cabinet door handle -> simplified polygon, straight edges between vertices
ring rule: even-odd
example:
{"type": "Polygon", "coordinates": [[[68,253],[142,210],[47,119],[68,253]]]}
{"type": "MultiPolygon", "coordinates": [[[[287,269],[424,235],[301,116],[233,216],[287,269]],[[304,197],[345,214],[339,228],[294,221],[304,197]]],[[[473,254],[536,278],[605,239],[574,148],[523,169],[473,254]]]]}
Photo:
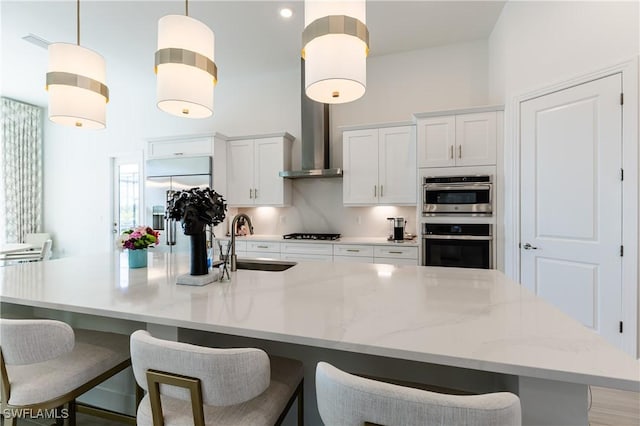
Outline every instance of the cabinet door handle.
{"type": "Polygon", "coordinates": [[[256,247],[258,248],[267,249],[270,247],[263,245],[257,245],[256,247]]]}
{"type": "Polygon", "coordinates": [[[257,199],[258,197],[258,192],[257,192],[258,190],[254,188],[254,199],[257,199]]]}
{"type": "Polygon", "coordinates": [[[458,158],[461,159],[462,157],[462,147],[460,144],[458,147],[458,158]]]}
{"type": "Polygon", "coordinates": [[[377,185],[374,185],[374,197],[377,197],[377,185]]]}
{"type": "Polygon", "coordinates": [[[253,197],[253,193],[251,187],[249,190],[249,196],[251,200],[253,197]]]}
{"type": "Polygon", "coordinates": [[[346,249],[347,252],[360,252],[360,250],[358,249],[346,249]]]}
{"type": "Polygon", "coordinates": [[[383,185],[380,185],[380,196],[383,197],[383,185]]]}
{"type": "Polygon", "coordinates": [[[452,144],[450,147],[450,159],[453,159],[454,157],[454,148],[452,144]]]}
{"type": "Polygon", "coordinates": [[[403,252],[399,251],[390,251],[387,253],[392,254],[403,254],[403,252]]]}
{"type": "Polygon", "coordinates": [[[182,152],[175,152],[174,155],[179,156],[181,156],[185,154],[182,152]]]}

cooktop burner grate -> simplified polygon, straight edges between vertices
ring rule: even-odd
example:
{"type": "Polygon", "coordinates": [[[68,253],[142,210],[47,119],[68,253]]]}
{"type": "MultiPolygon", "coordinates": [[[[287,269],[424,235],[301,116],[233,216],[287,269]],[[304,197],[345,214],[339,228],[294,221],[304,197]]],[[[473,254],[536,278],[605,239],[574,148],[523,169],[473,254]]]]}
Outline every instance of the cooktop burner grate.
{"type": "Polygon", "coordinates": [[[336,240],[340,238],[341,234],[334,234],[312,233],[293,233],[289,234],[283,235],[283,239],[295,239],[316,240],[336,240]]]}

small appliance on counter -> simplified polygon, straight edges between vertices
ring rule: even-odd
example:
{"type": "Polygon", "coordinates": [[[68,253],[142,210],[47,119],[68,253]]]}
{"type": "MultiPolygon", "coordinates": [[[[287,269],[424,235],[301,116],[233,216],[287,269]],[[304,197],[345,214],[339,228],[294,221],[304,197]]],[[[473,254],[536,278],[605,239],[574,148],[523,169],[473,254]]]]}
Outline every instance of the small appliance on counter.
{"type": "Polygon", "coordinates": [[[391,231],[389,236],[387,239],[388,241],[401,242],[407,240],[411,240],[415,238],[415,234],[409,234],[405,232],[405,229],[407,221],[402,217],[391,217],[386,219],[391,221],[391,231]]]}

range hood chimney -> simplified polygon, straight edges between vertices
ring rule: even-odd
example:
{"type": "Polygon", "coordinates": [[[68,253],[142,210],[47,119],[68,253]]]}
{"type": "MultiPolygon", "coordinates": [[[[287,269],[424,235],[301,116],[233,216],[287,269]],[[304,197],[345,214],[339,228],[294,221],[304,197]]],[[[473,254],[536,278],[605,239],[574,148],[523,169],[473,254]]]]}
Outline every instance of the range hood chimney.
{"type": "Polygon", "coordinates": [[[315,178],[342,177],[342,169],[338,168],[329,168],[330,162],[330,146],[329,135],[330,131],[329,120],[329,104],[325,104],[313,101],[305,95],[304,59],[301,59],[301,127],[302,131],[301,140],[301,170],[283,171],[279,173],[279,176],[292,179],[297,178],[315,178]]]}

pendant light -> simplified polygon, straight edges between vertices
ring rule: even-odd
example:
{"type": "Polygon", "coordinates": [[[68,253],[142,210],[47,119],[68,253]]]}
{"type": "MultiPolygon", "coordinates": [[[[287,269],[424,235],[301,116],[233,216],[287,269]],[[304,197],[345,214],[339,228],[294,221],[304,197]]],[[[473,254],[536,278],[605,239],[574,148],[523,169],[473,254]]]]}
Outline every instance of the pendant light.
{"type": "Polygon", "coordinates": [[[217,68],[214,61],[214,33],[203,23],[188,16],[188,0],[185,0],[185,15],[168,15],[161,18],[158,22],[158,49],[155,54],[155,71],[157,75],[157,106],[162,110],[173,115],[191,118],[206,118],[213,114],[214,88],[217,81],[217,68]]]}
{"type": "Polygon", "coordinates": [[[77,44],[63,43],[51,43],[48,48],[49,56],[48,71],[46,77],[46,86],[49,96],[49,119],[55,123],[82,128],[100,129],[106,127],[106,104],[109,99],[109,90],[105,83],[106,77],[105,62],[103,57],[94,51],[80,46],[80,2],[77,0],[77,44]]]}
{"type": "Polygon", "coordinates": [[[305,60],[305,92],[308,97],[318,102],[334,104],[354,101],[364,95],[366,88],[366,58],[368,54],[369,34],[366,24],[366,7],[365,0],[344,1],[320,0],[305,0],[305,27],[302,38],[303,49],[302,56],[305,60]]]}

